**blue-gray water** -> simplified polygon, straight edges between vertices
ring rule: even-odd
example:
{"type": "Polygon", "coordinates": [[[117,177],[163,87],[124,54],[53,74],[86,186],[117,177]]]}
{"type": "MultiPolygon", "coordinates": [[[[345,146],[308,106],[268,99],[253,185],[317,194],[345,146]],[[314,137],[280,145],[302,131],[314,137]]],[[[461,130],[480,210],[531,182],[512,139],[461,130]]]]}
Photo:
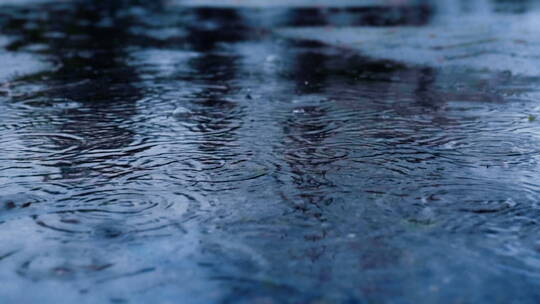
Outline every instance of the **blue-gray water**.
{"type": "MultiPolygon", "coordinates": [[[[418,66],[364,56],[356,51],[306,40],[282,38],[272,30],[276,27],[351,25],[428,27],[442,11],[424,3],[401,7],[371,7],[324,11],[314,8],[247,8],[185,7],[167,2],[135,5],[135,1],[82,1],[10,3],[0,7],[0,303],[523,303],[540,303],[540,178],[540,104],[539,78],[502,71],[418,66]]],[[[534,1],[496,1],[490,18],[529,12],[534,1]]],[[[530,65],[539,64],[533,55],[530,65]]]]}

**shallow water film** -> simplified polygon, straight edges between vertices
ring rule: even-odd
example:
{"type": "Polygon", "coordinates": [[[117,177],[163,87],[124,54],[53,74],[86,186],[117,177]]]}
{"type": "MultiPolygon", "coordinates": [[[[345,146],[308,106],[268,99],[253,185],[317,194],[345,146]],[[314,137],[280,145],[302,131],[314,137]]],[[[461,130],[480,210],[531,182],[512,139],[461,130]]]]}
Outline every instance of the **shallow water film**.
{"type": "Polygon", "coordinates": [[[445,1],[254,0],[92,1],[0,0],[0,303],[303,303],[540,303],[540,103],[540,15],[537,1],[445,1]]]}

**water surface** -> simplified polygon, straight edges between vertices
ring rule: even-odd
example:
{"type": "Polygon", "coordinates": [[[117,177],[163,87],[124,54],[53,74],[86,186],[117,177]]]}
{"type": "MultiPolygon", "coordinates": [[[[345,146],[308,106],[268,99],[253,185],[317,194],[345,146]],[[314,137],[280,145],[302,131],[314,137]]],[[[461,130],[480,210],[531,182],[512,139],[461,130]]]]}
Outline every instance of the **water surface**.
{"type": "MultiPolygon", "coordinates": [[[[119,1],[107,4],[78,1],[41,4],[27,0],[28,4],[3,4],[0,11],[0,219],[0,300],[9,303],[536,303],[540,300],[539,177],[540,162],[539,77],[502,71],[429,67],[368,57],[357,51],[300,39],[285,39],[273,32],[278,27],[335,25],[430,27],[441,11],[428,3],[404,5],[331,9],[184,6],[174,2],[136,5],[119,1]]],[[[530,11],[532,1],[492,1],[492,17],[530,11]]]]}

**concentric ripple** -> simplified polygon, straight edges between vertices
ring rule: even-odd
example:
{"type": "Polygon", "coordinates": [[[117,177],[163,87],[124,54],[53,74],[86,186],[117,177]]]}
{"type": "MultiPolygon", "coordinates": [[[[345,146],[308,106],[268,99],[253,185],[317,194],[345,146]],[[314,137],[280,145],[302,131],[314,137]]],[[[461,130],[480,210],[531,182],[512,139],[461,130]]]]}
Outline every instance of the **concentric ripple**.
{"type": "Polygon", "coordinates": [[[164,196],[157,193],[134,191],[123,191],[119,189],[109,189],[99,190],[95,189],[58,200],[55,207],[45,214],[34,215],[33,219],[38,226],[55,232],[61,238],[66,238],[70,240],[101,239],[123,239],[150,235],[157,236],[161,234],[166,235],[178,230],[182,232],[182,223],[187,217],[188,210],[194,209],[197,204],[193,197],[168,194],[164,196]]]}

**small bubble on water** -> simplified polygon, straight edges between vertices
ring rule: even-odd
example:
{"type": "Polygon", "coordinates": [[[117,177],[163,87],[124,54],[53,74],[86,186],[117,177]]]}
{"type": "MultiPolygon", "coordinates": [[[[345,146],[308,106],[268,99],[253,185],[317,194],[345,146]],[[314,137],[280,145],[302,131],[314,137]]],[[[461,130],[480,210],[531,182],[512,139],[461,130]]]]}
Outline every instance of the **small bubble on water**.
{"type": "Polygon", "coordinates": [[[176,117],[187,117],[193,114],[194,113],[190,110],[184,107],[180,106],[178,106],[172,113],[173,116],[176,117]]]}

